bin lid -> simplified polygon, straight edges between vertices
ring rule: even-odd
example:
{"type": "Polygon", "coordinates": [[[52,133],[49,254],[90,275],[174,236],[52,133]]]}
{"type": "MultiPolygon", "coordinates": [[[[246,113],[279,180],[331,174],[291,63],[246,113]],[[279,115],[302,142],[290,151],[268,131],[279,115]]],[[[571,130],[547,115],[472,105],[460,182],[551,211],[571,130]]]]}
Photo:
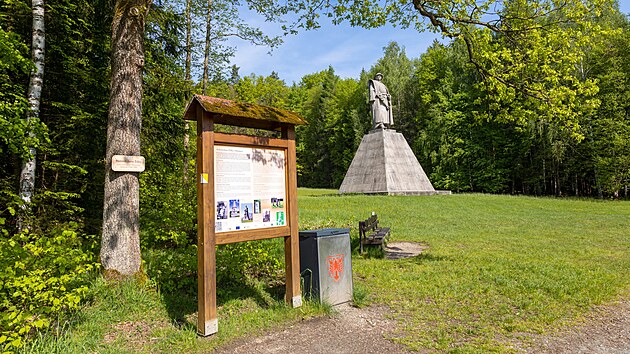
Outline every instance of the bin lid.
{"type": "Polygon", "coordinates": [[[349,228],[322,228],[324,229],[310,230],[299,231],[299,236],[304,238],[313,237],[315,238],[320,237],[334,236],[338,235],[349,234],[350,230],[349,228]]]}

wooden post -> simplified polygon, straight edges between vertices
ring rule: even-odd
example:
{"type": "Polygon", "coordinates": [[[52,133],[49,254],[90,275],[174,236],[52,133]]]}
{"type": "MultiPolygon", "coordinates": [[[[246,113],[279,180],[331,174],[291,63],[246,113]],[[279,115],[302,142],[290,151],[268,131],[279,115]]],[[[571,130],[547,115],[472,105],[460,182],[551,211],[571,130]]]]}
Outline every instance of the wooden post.
{"type": "Polygon", "coordinates": [[[286,302],[290,304],[294,307],[300,307],[302,303],[300,284],[299,244],[298,223],[297,188],[296,144],[294,126],[287,126],[282,128],[282,138],[287,140],[288,144],[287,153],[287,198],[288,203],[287,208],[288,216],[290,231],[290,236],[285,237],[284,243],[285,248],[286,293],[285,298],[286,302]]]}
{"type": "Polygon", "coordinates": [[[197,106],[197,187],[198,195],[197,199],[198,207],[198,329],[199,335],[206,336],[216,333],[218,329],[218,321],[216,307],[216,247],[214,221],[215,217],[214,174],[214,143],[213,120],[204,112],[202,106],[197,106]]]}

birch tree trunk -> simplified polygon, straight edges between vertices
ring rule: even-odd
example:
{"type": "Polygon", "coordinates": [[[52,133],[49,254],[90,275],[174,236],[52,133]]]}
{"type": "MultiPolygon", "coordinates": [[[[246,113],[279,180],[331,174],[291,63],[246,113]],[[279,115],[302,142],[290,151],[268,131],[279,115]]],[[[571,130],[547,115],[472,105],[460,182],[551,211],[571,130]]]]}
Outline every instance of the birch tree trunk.
{"type": "MultiPolygon", "coordinates": [[[[44,17],[45,11],[44,4],[44,0],[32,0],[32,60],[34,64],[34,68],[31,73],[28,91],[29,112],[26,118],[27,126],[39,118],[39,110],[43,85],[45,50],[45,28],[44,17]]],[[[20,175],[19,194],[23,202],[23,206],[22,211],[17,223],[18,233],[29,227],[25,221],[26,215],[30,210],[30,205],[35,190],[36,150],[32,145],[29,149],[30,157],[23,164],[20,175]]],[[[34,138],[34,132],[30,130],[29,135],[34,138]]]]}
{"type": "Polygon", "coordinates": [[[211,18],[212,12],[213,0],[208,0],[207,18],[206,27],[205,49],[204,54],[203,76],[203,80],[202,91],[203,95],[206,95],[207,86],[209,73],[209,61],[211,38],[211,18]]]}
{"type": "Polygon", "coordinates": [[[101,261],[107,278],[127,277],[139,273],[141,261],[139,235],[139,177],[138,173],[112,171],[112,155],[140,155],[140,140],[142,101],[142,71],[144,63],[144,19],[150,6],[150,0],[116,0],[112,25],[111,91],[108,116],[104,197],[103,225],[101,247],[101,261]]]}

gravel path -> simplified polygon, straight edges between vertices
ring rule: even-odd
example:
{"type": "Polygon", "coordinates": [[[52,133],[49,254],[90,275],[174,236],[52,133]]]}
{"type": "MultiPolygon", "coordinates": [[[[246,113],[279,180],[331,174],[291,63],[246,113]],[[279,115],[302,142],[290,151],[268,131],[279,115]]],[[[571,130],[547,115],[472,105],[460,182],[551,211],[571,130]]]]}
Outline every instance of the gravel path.
{"type": "Polygon", "coordinates": [[[581,323],[574,327],[568,328],[555,335],[536,338],[536,344],[528,351],[532,353],[585,354],[630,354],[630,296],[625,296],[624,299],[609,305],[597,307],[587,315],[581,323]]]}
{"type": "MultiPolygon", "coordinates": [[[[348,305],[336,306],[338,313],[331,317],[323,317],[306,320],[280,331],[272,332],[258,338],[243,338],[218,349],[216,353],[367,353],[410,353],[405,347],[388,340],[396,326],[396,322],[390,319],[390,312],[382,307],[355,308],[348,305]]],[[[630,300],[624,300],[612,305],[599,307],[590,314],[582,324],[562,331],[556,335],[534,337],[534,346],[519,349],[525,353],[581,354],[630,354],[630,300]]]]}
{"type": "Polygon", "coordinates": [[[361,309],[355,308],[349,305],[340,305],[335,308],[339,312],[333,317],[322,317],[306,320],[280,331],[270,333],[264,336],[238,340],[219,349],[216,353],[350,353],[407,353],[406,349],[402,346],[386,339],[387,334],[392,332],[396,326],[396,322],[388,318],[388,310],[380,307],[372,307],[361,309]]]}

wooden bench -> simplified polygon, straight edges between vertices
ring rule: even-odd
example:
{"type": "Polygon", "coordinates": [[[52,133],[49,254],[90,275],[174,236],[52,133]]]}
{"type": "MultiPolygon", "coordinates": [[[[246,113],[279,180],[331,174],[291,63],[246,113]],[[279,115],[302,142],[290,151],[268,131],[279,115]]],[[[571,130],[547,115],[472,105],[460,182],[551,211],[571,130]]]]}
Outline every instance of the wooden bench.
{"type": "Polygon", "coordinates": [[[369,218],[364,221],[359,222],[360,249],[360,253],[363,253],[363,249],[364,245],[382,245],[389,234],[391,228],[387,227],[379,227],[378,224],[379,223],[378,218],[376,214],[372,214],[369,218]]]}

